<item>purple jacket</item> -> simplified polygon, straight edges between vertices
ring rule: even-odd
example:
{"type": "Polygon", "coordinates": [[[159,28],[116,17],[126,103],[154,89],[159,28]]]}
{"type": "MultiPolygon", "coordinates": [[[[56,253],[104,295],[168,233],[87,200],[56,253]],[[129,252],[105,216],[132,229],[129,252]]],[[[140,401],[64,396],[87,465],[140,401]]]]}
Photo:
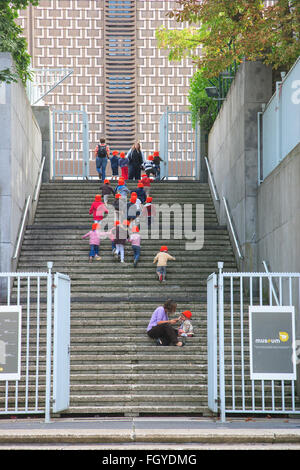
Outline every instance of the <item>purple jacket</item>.
{"type": "Polygon", "coordinates": [[[151,318],[147,328],[147,331],[151,330],[154,326],[157,326],[158,322],[162,321],[166,321],[168,320],[168,316],[163,306],[160,306],[154,311],[151,318]]]}

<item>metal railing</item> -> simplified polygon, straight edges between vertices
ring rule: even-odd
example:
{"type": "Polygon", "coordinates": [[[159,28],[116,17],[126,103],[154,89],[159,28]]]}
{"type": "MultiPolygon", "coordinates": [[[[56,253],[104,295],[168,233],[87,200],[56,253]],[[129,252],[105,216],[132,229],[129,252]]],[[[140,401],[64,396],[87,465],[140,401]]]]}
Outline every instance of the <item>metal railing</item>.
{"type": "MultiPolygon", "coordinates": [[[[270,312],[278,311],[283,312],[287,306],[294,308],[295,314],[299,316],[300,280],[300,273],[274,272],[224,272],[222,261],[218,265],[219,273],[209,276],[207,283],[207,310],[210,341],[208,363],[215,366],[209,371],[208,392],[208,398],[209,408],[214,412],[220,412],[221,421],[225,422],[227,414],[300,414],[299,402],[296,398],[296,391],[297,379],[293,378],[275,378],[259,379],[251,377],[250,336],[250,327],[249,316],[250,309],[263,307],[270,312]],[[279,287],[278,305],[272,305],[272,284],[276,281],[279,287]],[[266,282],[272,280],[267,290],[266,282]]],[[[297,341],[291,337],[293,348],[297,346],[297,341]]],[[[298,361],[299,354],[293,360],[298,361]]]]}
{"type": "MultiPolygon", "coordinates": [[[[229,228],[232,235],[232,236],[236,250],[240,259],[244,259],[237,236],[234,229],[232,220],[229,209],[228,204],[225,197],[222,198],[228,223],[229,228]]],[[[208,174],[211,185],[212,191],[216,202],[220,202],[220,200],[216,187],[211,169],[207,157],[205,157],[206,167],[207,165],[208,174]]]]}

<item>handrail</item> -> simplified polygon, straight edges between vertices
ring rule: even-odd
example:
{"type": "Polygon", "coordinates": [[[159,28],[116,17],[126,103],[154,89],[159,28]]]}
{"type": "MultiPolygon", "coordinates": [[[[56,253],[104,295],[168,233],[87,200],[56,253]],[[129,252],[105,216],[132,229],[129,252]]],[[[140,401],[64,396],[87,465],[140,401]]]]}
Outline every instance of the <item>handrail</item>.
{"type": "MultiPolygon", "coordinates": [[[[272,291],[276,302],[279,307],[280,305],[280,304],[274,288],[273,283],[271,276],[269,276],[269,281],[271,288],[272,291]]],[[[263,259],[262,263],[264,266],[266,273],[269,274],[269,271],[266,263],[263,259]]]]}
{"type": "Polygon", "coordinates": [[[21,226],[19,233],[15,250],[13,257],[13,259],[16,259],[18,255],[20,247],[21,240],[23,235],[25,224],[29,208],[29,204],[31,200],[31,196],[30,195],[27,197],[25,209],[23,214],[21,226]]]}
{"type": "Polygon", "coordinates": [[[207,157],[204,157],[205,159],[206,164],[208,172],[209,177],[211,184],[214,196],[216,201],[219,201],[219,197],[217,193],[213,177],[211,171],[209,163],[207,157]]]}
{"type": "Polygon", "coordinates": [[[42,175],[44,167],[45,161],[45,157],[43,157],[42,162],[40,168],[38,177],[35,191],[33,199],[34,203],[37,200],[41,184],[42,175]]]}
{"type": "Polygon", "coordinates": [[[240,259],[242,259],[244,258],[241,252],[233,226],[230,214],[227,203],[226,199],[223,195],[223,200],[226,213],[230,228],[234,241],[238,254],[240,259]]]}

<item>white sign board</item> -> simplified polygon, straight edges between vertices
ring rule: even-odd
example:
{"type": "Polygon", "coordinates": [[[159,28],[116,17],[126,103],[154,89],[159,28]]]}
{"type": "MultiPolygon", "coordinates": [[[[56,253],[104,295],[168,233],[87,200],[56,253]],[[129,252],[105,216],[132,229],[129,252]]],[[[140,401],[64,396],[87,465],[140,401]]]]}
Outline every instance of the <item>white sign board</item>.
{"type": "Polygon", "coordinates": [[[0,380],[20,380],[21,374],[21,306],[0,306],[0,380]]]}
{"type": "Polygon", "coordinates": [[[249,313],[250,354],[250,376],[252,380],[296,380],[296,360],[295,337],[295,314],[293,306],[282,306],[278,307],[272,306],[249,306],[249,313]]]}

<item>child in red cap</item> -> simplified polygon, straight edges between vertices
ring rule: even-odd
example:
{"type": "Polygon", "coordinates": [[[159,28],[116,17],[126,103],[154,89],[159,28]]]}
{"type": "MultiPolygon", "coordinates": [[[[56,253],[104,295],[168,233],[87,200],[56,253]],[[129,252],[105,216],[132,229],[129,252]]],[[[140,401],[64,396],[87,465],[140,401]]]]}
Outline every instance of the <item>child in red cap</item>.
{"type": "Polygon", "coordinates": [[[156,176],[155,180],[158,181],[160,180],[160,162],[163,161],[160,157],[159,152],[160,151],[154,151],[153,156],[153,161],[155,168],[156,172],[156,176]]]}
{"type": "Polygon", "coordinates": [[[110,181],[107,179],[105,179],[101,189],[102,189],[102,195],[104,202],[105,205],[107,206],[108,199],[109,195],[114,195],[114,190],[110,185],[110,181]]]}
{"type": "Polygon", "coordinates": [[[120,152],[119,165],[121,169],[121,174],[124,181],[127,181],[128,179],[128,164],[129,162],[127,157],[126,159],[125,152],[120,152]]]}
{"type": "Polygon", "coordinates": [[[110,157],[110,161],[112,173],[112,180],[117,179],[118,177],[118,176],[119,158],[119,156],[118,158],[119,152],[116,150],[115,149],[112,153],[112,157],[110,157]]]}
{"type": "Polygon", "coordinates": [[[144,189],[145,192],[147,197],[151,195],[150,194],[151,183],[153,180],[146,175],[148,174],[142,174],[141,179],[141,183],[143,183],[144,189]]]}
{"type": "Polygon", "coordinates": [[[156,171],[154,163],[154,159],[153,155],[150,155],[146,161],[143,165],[144,170],[148,177],[150,176],[150,173],[154,175],[154,176],[156,175],[156,171]]]}
{"type": "Polygon", "coordinates": [[[156,273],[160,282],[165,281],[166,275],[167,264],[169,260],[174,260],[174,262],[176,258],[171,256],[168,252],[168,247],[166,246],[161,246],[160,251],[156,255],[153,261],[154,264],[157,263],[156,273]]]}
{"type": "Polygon", "coordinates": [[[140,256],[141,244],[141,237],[139,233],[139,229],[137,226],[133,226],[132,229],[132,233],[130,236],[129,241],[131,244],[134,256],[134,267],[136,267],[140,256]]]}
{"type": "Polygon", "coordinates": [[[186,336],[190,337],[194,335],[193,328],[192,324],[190,320],[192,316],[192,315],[191,311],[187,310],[186,310],[181,313],[179,319],[181,322],[181,324],[178,330],[178,336],[186,337],[186,336]]]}
{"type": "Polygon", "coordinates": [[[132,190],[131,195],[134,191],[137,195],[137,198],[140,200],[142,205],[145,203],[146,199],[146,192],[145,192],[143,183],[140,181],[139,181],[136,189],[132,190]]]}
{"type": "Polygon", "coordinates": [[[89,212],[90,216],[92,213],[93,217],[94,223],[98,223],[100,226],[100,224],[104,217],[104,214],[108,214],[108,211],[105,205],[102,201],[101,195],[96,194],[94,202],[91,205],[89,212]]]}
{"type": "Polygon", "coordinates": [[[101,260],[101,258],[99,255],[100,238],[106,238],[106,233],[104,232],[100,232],[98,223],[94,223],[92,226],[92,230],[81,237],[84,238],[89,238],[90,249],[89,256],[89,262],[92,262],[94,256],[96,260],[101,260]]]}
{"type": "Polygon", "coordinates": [[[152,204],[152,197],[148,196],[146,199],[146,202],[142,210],[142,215],[143,217],[147,217],[148,225],[148,227],[150,227],[152,223],[153,217],[157,216],[156,215],[156,210],[155,205],[152,204]]]}

